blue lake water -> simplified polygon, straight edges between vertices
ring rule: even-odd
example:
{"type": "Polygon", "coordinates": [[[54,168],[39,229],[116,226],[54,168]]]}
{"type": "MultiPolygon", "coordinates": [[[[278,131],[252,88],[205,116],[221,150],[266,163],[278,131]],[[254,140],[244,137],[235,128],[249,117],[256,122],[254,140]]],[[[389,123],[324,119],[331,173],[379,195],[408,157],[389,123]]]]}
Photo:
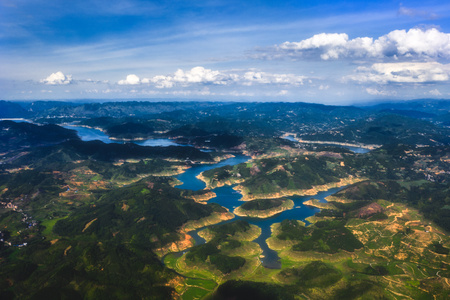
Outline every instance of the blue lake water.
{"type": "MultiPolygon", "coordinates": [[[[294,219],[304,221],[308,217],[314,215],[319,209],[302,205],[304,201],[315,198],[324,203],[326,197],[338,191],[343,188],[334,188],[327,191],[321,192],[313,196],[300,196],[287,197],[295,202],[294,209],[285,211],[270,218],[263,219],[242,217],[236,216],[234,219],[223,222],[220,224],[242,219],[261,228],[262,233],[254,242],[258,243],[263,251],[263,256],[261,260],[262,265],[268,268],[280,268],[281,264],[277,252],[268,248],[266,240],[271,234],[270,226],[275,223],[278,223],[286,219],[294,219]]],[[[205,183],[195,177],[202,172],[227,165],[235,165],[248,161],[250,157],[242,155],[237,156],[220,162],[215,164],[196,165],[175,177],[183,183],[176,187],[181,189],[200,190],[206,187],[205,183]]],[[[209,201],[209,203],[216,203],[226,208],[232,212],[237,207],[245,203],[241,201],[242,195],[230,186],[225,186],[213,189],[217,196],[209,201]]],[[[124,141],[110,139],[105,133],[100,130],[78,126],[69,125],[64,127],[69,129],[73,129],[77,131],[80,138],[84,141],[99,140],[105,143],[124,143],[124,141]]],[[[187,146],[178,144],[169,139],[148,139],[150,140],[136,141],[134,143],[144,146],[187,146]]],[[[197,234],[202,228],[189,233],[194,239],[197,244],[201,244],[206,241],[197,234]]],[[[345,147],[357,153],[364,153],[369,151],[363,148],[345,147]]]]}
{"type": "MultiPolygon", "coordinates": [[[[322,144],[320,145],[331,146],[335,146],[344,148],[348,149],[353,152],[356,153],[362,154],[370,152],[370,149],[359,147],[347,146],[343,145],[327,144],[322,144]]],[[[298,143],[294,136],[290,135],[283,137],[285,139],[294,142],[298,143]]]]}
{"type": "MultiPolygon", "coordinates": [[[[326,197],[338,191],[343,188],[334,188],[327,191],[321,192],[313,196],[299,196],[287,197],[295,202],[294,208],[280,213],[272,217],[264,219],[242,217],[236,216],[234,219],[222,222],[221,224],[241,219],[245,220],[249,223],[260,227],[262,231],[261,235],[253,242],[258,243],[263,251],[263,256],[261,260],[262,265],[268,268],[280,268],[281,264],[277,252],[271,249],[267,246],[266,239],[270,237],[271,233],[271,225],[282,221],[286,219],[293,219],[305,221],[306,218],[315,214],[319,209],[302,205],[304,201],[314,198],[324,202],[326,197]]],[[[245,162],[250,159],[249,157],[240,155],[235,157],[213,165],[203,165],[195,166],[189,169],[184,173],[175,177],[184,183],[177,187],[183,189],[199,190],[205,188],[205,183],[195,177],[201,173],[201,172],[226,165],[234,165],[245,162]]],[[[213,189],[217,196],[207,202],[212,203],[217,203],[231,211],[245,202],[239,200],[243,197],[230,186],[225,186],[213,189]]],[[[197,234],[202,228],[189,233],[198,245],[206,242],[197,234]]]]}
{"type": "Polygon", "coordinates": [[[21,118],[1,118],[0,121],[12,121],[17,123],[24,122],[29,123],[33,123],[32,121],[27,119],[21,118]]]}
{"type": "Polygon", "coordinates": [[[290,135],[283,137],[284,139],[294,142],[298,142],[295,138],[294,136],[290,135]]]}
{"type": "MultiPolygon", "coordinates": [[[[239,164],[248,161],[250,157],[242,155],[238,155],[238,156],[230,158],[215,164],[197,165],[187,170],[183,173],[175,177],[184,184],[176,186],[181,189],[200,190],[205,188],[206,184],[202,181],[196,178],[200,173],[209,170],[227,165],[231,165],[231,166],[239,164]]],[[[213,190],[216,191],[217,189],[213,190]]]]}
{"type": "Polygon", "coordinates": [[[340,146],[346,148],[355,153],[363,154],[366,153],[370,152],[372,150],[365,148],[358,147],[344,146],[340,146]]]}
{"type": "MultiPolygon", "coordinates": [[[[106,134],[102,131],[97,129],[84,127],[80,126],[71,125],[63,126],[63,128],[69,129],[76,130],[81,140],[86,141],[100,140],[105,143],[121,143],[119,144],[125,143],[125,141],[112,139],[106,134]]],[[[149,146],[153,147],[160,146],[158,147],[179,146],[190,146],[188,145],[183,145],[175,143],[173,140],[167,139],[149,139],[145,140],[132,141],[134,143],[143,146],[149,146]]]]}
{"type": "Polygon", "coordinates": [[[78,135],[82,141],[88,141],[99,140],[105,143],[117,143],[118,141],[111,140],[105,133],[100,130],[92,128],[88,128],[80,126],[68,125],[66,126],[62,126],[67,129],[76,130],[78,135]]]}

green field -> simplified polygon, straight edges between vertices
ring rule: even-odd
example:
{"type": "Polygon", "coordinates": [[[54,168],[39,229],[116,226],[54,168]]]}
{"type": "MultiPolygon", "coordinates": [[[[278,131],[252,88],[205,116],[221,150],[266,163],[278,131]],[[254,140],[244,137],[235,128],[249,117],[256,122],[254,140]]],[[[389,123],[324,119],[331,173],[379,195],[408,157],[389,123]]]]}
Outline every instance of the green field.
{"type": "Polygon", "coordinates": [[[60,218],[53,219],[47,220],[45,220],[40,224],[45,227],[45,230],[42,231],[42,234],[45,236],[50,236],[54,235],[52,231],[54,226],[58,221],[66,218],[67,217],[64,217],[60,218]]]}

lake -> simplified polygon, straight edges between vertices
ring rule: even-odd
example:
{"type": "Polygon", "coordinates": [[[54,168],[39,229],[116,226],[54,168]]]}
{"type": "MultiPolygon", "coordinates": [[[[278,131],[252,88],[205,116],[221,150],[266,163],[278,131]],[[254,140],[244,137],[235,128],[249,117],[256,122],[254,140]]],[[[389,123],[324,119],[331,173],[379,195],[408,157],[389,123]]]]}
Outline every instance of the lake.
{"type": "MultiPolygon", "coordinates": [[[[280,260],[276,251],[272,250],[267,246],[266,239],[270,237],[271,233],[270,225],[278,223],[286,219],[294,219],[303,221],[308,223],[305,219],[317,213],[319,209],[302,205],[304,201],[314,198],[324,202],[326,197],[342,189],[343,188],[333,188],[327,191],[320,192],[313,196],[299,196],[287,197],[295,202],[293,210],[288,210],[269,218],[263,219],[242,217],[238,216],[231,220],[225,221],[220,224],[237,220],[242,219],[261,228],[262,233],[254,242],[258,243],[263,251],[263,256],[260,261],[264,267],[276,269],[281,267],[280,260]]],[[[204,182],[196,178],[201,172],[227,165],[236,165],[248,161],[251,157],[240,155],[225,160],[215,164],[206,164],[196,165],[175,177],[183,183],[176,187],[182,189],[199,190],[203,189],[207,186],[204,182]]],[[[226,186],[213,189],[217,196],[207,202],[212,203],[216,203],[224,207],[233,212],[235,208],[245,203],[241,201],[242,195],[230,186],[226,186]]],[[[80,138],[84,141],[100,140],[105,143],[124,143],[124,141],[110,139],[109,136],[100,130],[80,126],[68,125],[64,128],[76,130],[80,138]]],[[[144,146],[187,146],[178,144],[169,139],[149,139],[140,141],[133,141],[134,143],[144,146]]],[[[206,241],[197,234],[202,228],[189,233],[194,239],[197,244],[201,244],[206,241]]],[[[358,153],[364,153],[369,151],[367,149],[342,146],[358,153]]]]}
{"type": "MultiPolygon", "coordinates": [[[[328,144],[322,144],[322,143],[319,145],[330,146],[335,146],[345,148],[355,153],[363,154],[366,153],[370,152],[372,150],[365,148],[361,147],[349,146],[344,145],[328,144]]],[[[294,136],[290,135],[283,137],[285,139],[296,143],[300,143],[299,142],[294,136]]]]}
{"type": "MultiPolygon", "coordinates": [[[[340,188],[333,188],[329,190],[321,192],[313,196],[299,196],[287,197],[295,202],[294,208],[280,213],[272,217],[264,219],[243,217],[237,216],[234,219],[222,222],[221,224],[237,220],[242,219],[261,228],[262,233],[254,242],[258,243],[263,251],[263,256],[261,260],[262,265],[268,268],[276,269],[281,268],[280,260],[276,251],[272,250],[267,246],[266,239],[270,237],[271,233],[271,224],[278,223],[286,219],[294,219],[303,221],[307,223],[306,218],[314,215],[319,209],[303,205],[303,202],[312,198],[318,199],[322,202],[326,202],[325,198],[344,188],[340,188]]],[[[200,190],[206,187],[204,182],[196,178],[201,172],[227,165],[234,165],[248,161],[250,157],[242,155],[237,156],[212,165],[198,165],[191,168],[175,177],[184,183],[176,187],[181,189],[200,190]]],[[[245,203],[239,199],[243,196],[230,186],[224,186],[211,190],[216,193],[216,197],[208,201],[208,203],[216,203],[226,208],[232,212],[237,207],[245,203]]],[[[197,244],[202,244],[206,241],[197,234],[202,228],[194,231],[189,232],[197,244]]]]}
{"type": "MultiPolygon", "coordinates": [[[[98,129],[90,128],[81,126],[71,125],[67,125],[63,128],[69,129],[76,130],[79,136],[82,141],[88,141],[99,140],[105,143],[118,143],[122,144],[129,141],[118,140],[112,139],[106,134],[102,131],[98,129]]],[[[160,147],[177,146],[181,146],[183,147],[192,145],[183,145],[175,143],[173,140],[167,139],[147,139],[143,140],[131,141],[134,143],[143,146],[149,146],[154,147],[158,146],[160,147]]]]}

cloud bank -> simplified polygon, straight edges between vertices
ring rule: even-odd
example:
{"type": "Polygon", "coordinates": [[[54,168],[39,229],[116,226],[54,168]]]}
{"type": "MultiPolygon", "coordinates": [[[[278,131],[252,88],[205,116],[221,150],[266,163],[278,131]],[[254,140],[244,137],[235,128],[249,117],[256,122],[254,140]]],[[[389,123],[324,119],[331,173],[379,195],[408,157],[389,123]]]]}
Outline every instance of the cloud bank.
{"type": "Polygon", "coordinates": [[[369,37],[359,37],[352,39],[345,33],[323,33],[315,35],[310,38],[296,42],[286,42],[276,46],[270,50],[258,56],[261,58],[274,58],[289,57],[298,59],[313,56],[317,56],[324,60],[333,60],[347,58],[426,58],[430,58],[434,59],[441,58],[450,58],[450,34],[444,33],[434,28],[426,30],[415,28],[408,30],[395,30],[376,39],[369,37]]]}
{"type": "Polygon", "coordinates": [[[203,67],[199,66],[187,71],[183,71],[182,69],[178,69],[174,74],[165,76],[166,75],[158,75],[151,78],[150,79],[146,78],[141,82],[146,83],[153,83],[156,88],[170,88],[176,85],[186,86],[197,83],[204,84],[226,85],[229,82],[234,80],[233,74],[226,74],[216,70],[206,69],[203,67]]]}
{"type": "Polygon", "coordinates": [[[174,73],[170,75],[157,75],[151,78],[143,78],[142,80],[137,76],[133,74],[128,75],[126,79],[118,82],[119,85],[130,85],[145,84],[152,85],[156,88],[160,89],[167,88],[172,88],[176,86],[185,87],[196,85],[218,85],[222,86],[236,84],[246,86],[251,86],[257,84],[263,84],[267,85],[271,84],[299,86],[303,84],[303,81],[308,77],[291,74],[273,74],[264,72],[256,71],[239,72],[235,71],[225,71],[213,70],[198,66],[186,71],[179,69],[174,73]]]}
{"type": "Polygon", "coordinates": [[[448,81],[450,77],[450,64],[441,64],[437,62],[425,62],[423,63],[378,63],[374,64],[370,67],[360,67],[356,70],[356,74],[345,77],[345,79],[361,82],[371,82],[380,84],[393,83],[435,83],[448,81]]]}

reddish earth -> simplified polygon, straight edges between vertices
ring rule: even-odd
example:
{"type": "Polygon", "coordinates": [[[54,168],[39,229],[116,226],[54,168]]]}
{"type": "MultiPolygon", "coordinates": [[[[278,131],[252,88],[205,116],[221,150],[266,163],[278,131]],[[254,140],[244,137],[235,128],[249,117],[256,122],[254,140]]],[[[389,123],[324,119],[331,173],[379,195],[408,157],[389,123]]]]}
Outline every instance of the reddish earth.
{"type": "Polygon", "coordinates": [[[372,203],[368,205],[363,207],[358,211],[357,216],[360,218],[364,218],[373,215],[377,213],[383,212],[383,208],[378,204],[376,203],[372,203]]]}

